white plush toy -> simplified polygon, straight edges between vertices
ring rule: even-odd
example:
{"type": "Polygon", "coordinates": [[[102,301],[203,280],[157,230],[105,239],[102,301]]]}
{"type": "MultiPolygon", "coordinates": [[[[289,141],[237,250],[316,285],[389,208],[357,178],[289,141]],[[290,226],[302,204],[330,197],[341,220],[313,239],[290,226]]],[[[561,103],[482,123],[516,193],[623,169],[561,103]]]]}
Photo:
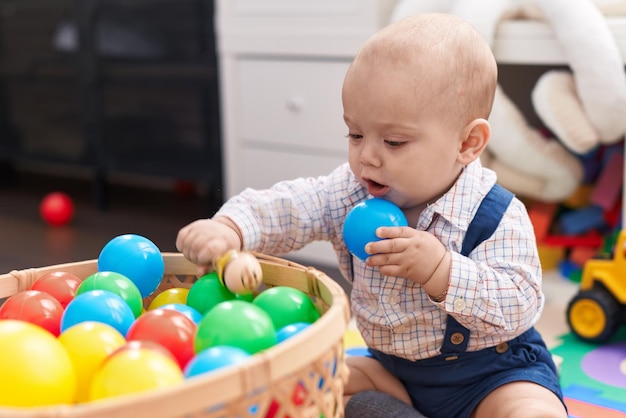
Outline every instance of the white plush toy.
{"type": "Polygon", "coordinates": [[[549,24],[562,48],[571,71],[549,71],[542,75],[530,93],[535,111],[547,128],[554,133],[557,139],[545,138],[543,134],[528,124],[523,115],[500,87],[497,91],[491,117],[492,135],[488,148],[482,159],[484,164],[497,172],[500,183],[519,195],[550,202],[562,200],[571,195],[580,184],[583,176],[583,166],[574,154],[583,154],[602,144],[614,143],[622,139],[626,130],[626,76],[623,59],[606,22],[605,16],[626,15],[626,0],[400,0],[395,7],[392,20],[423,12],[438,12],[455,14],[473,24],[492,47],[500,21],[510,18],[541,19],[549,24]]]}

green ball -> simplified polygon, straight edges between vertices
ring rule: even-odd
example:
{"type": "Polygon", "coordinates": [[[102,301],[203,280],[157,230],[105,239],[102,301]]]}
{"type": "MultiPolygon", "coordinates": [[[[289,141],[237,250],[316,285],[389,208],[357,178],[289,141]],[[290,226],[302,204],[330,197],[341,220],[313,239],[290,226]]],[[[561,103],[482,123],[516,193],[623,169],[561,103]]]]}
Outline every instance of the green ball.
{"type": "Polygon", "coordinates": [[[270,348],[277,343],[276,332],[271,319],[265,311],[251,303],[240,300],[233,300],[220,303],[208,312],[198,324],[194,346],[195,352],[198,353],[208,348],[223,345],[236,347],[242,349],[251,354],[270,348]]]}
{"type": "Polygon", "coordinates": [[[252,303],[267,312],[273,322],[275,328],[280,329],[287,325],[300,322],[309,323],[315,322],[320,316],[319,312],[313,302],[306,293],[294,288],[286,286],[277,286],[266,289],[257,296],[252,303]]]}
{"type": "Polygon", "coordinates": [[[116,272],[106,271],[100,271],[91,275],[84,279],[77,289],[75,296],[93,290],[108,290],[120,296],[130,307],[135,318],[139,317],[142,313],[143,309],[143,299],[140,291],[136,284],[130,279],[124,275],[116,272]]]}
{"type": "Polygon", "coordinates": [[[216,272],[211,272],[198,279],[191,287],[187,296],[186,304],[195,309],[203,315],[222,302],[235,299],[235,294],[231,292],[224,286],[221,283],[216,272]]]}
{"type": "Polygon", "coordinates": [[[249,302],[252,302],[254,299],[255,295],[253,293],[249,293],[247,294],[235,294],[237,300],[241,300],[249,302]]]}

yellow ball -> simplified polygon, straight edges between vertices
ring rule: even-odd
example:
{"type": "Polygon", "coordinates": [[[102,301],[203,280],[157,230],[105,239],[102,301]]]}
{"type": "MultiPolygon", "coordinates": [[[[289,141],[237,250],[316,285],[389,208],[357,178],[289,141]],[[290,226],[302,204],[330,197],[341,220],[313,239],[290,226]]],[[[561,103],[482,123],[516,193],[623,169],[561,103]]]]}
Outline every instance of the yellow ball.
{"type": "Polygon", "coordinates": [[[184,381],[184,374],[176,362],[171,356],[150,348],[124,348],[130,345],[127,344],[109,357],[101,366],[94,376],[90,391],[90,399],[95,400],[142,392],[159,388],[171,387],[180,384],[184,381]]]}
{"type": "Polygon", "coordinates": [[[155,297],[148,306],[148,310],[152,310],[168,304],[179,303],[186,304],[189,289],[185,288],[171,288],[166,290],[165,290],[155,297]]]}
{"type": "Polygon", "coordinates": [[[67,329],[59,336],[59,340],[67,350],[76,372],[78,385],[76,393],[76,402],[85,402],[89,400],[89,392],[92,380],[95,373],[106,358],[117,349],[126,343],[124,336],[113,327],[107,324],[93,321],[87,321],[75,325],[67,329]]]}
{"type": "Polygon", "coordinates": [[[40,327],[30,323],[14,320],[0,320],[0,406],[19,407],[50,406],[49,405],[74,403],[77,381],[72,363],[68,354],[63,346],[52,334],[40,327]]]}

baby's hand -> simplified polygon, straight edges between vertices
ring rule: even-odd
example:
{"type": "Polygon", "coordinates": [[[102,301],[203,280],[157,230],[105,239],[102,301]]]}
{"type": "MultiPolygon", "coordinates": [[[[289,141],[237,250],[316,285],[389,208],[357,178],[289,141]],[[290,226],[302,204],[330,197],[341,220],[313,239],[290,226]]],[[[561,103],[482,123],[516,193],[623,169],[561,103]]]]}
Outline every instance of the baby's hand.
{"type": "Polygon", "coordinates": [[[239,230],[235,224],[227,218],[217,218],[213,219],[203,219],[195,221],[184,227],[178,233],[176,244],[177,249],[189,260],[198,265],[198,274],[201,275],[212,269],[214,259],[232,249],[240,250],[242,245],[242,240],[239,230]]]}
{"type": "Polygon", "coordinates": [[[366,253],[373,254],[365,260],[368,265],[378,267],[381,273],[385,275],[403,277],[418,283],[424,283],[429,280],[437,264],[441,259],[446,250],[437,238],[430,233],[409,227],[381,227],[376,230],[377,236],[383,240],[368,243],[365,248],[366,253]]]}

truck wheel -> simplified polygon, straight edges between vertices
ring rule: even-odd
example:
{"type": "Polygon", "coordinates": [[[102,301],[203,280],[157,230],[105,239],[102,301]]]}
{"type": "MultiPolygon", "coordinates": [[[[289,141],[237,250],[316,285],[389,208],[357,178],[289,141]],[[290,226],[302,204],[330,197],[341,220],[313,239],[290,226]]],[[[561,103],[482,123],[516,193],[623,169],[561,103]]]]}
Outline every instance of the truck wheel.
{"type": "Polygon", "coordinates": [[[574,334],[583,340],[590,342],[604,342],[610,338],[615,332],[619,325],[619,305],[612,296],[602,289],[593,289],[585,291],[581,291],[570,301],[567,311],[567,318],[569,326],[574,334]]]}

